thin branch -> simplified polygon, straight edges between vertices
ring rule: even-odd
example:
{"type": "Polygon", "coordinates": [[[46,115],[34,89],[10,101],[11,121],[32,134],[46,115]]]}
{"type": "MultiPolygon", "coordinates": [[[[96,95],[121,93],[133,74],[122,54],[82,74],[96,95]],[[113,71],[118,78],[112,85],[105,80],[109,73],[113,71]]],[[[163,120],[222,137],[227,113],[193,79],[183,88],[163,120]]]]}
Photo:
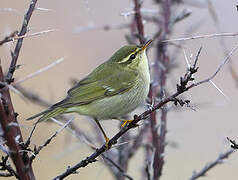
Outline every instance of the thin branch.
{"type": "Polygon", "coordinates": [[[36,155],[40,153],[41,150],[49,144],[50,144],[50,143],[52,140],[54,138],[63,130],[69,125],[74,118],[69,119],[59,130],[58,130],[50,137],[45,141],[45,143],[37,148],[36,147],[33,153],[34,155],[31,156],[30,159],[32,162],[36,157],[36,155]]]}
{"type": "Polygon", "coordinates": [[[197,86],[206,82],[208,82],[214,78],[219,72],[223,67],[230,59],[230,58],[233,54],[238,48],[238,43],[229,53],[225,58],[221,64],[220,64],[214,74],[213,74],[209,77],[208,78],[192,85],[197,86]]]}
{"type": "Polygon", "coordinates": [[[169,39],[161,41],[163,43],[169,42],[180,41],[194,40],[197,39],[210,38],[223,37],[228,36],[226,37],[232,36],[230,37],[237,36],[238,34],[238,33],[221,33],[217,34],[208,34],[195,36],[189,37],[179,38],[173,39],[169,39]]]}
{"type": "Polygon", "coordinates": [[[23,96],[28,99],[32,101],[31,102],[39,104],[40,106],[47,107],[47,108],[51,106],[52,104],[49,102],[43,99],[42,97],[35,93],[30,90],[28,90],[19,85],[15,85],[12,87],[14,87],[19,91],[20,91],[23,96]]]}
{"type": "Polygon", "coordinates": [[[38,75],[52,68],[63,61],[64,61],[64,58],[59,58],[61,59],[58,59],[52,63],[43,68],[40,69],[35,72],[30,74],[24,78],[17,81],[12,84],[16,85],[19,84],[38,75]]]}
{"type": "Polygon", "coordinates": [[[3,44],[8,42],[12,40],[13,36],[14,38],[17,33],[17,31],[14,31],[14,32],[7,36],[2,40],[0,42],[0,46],[3,45],[3,44]]]}
{"type": "Polygon", "coordinates": [[[190,180],[195,180],[206,175],[206,173],[214,167],[224,162],[222,161],[227,158],[233,153],[236,151],[234,149],[230,149],[224,153],[221,153],[215,161],[211,162],[204,166],[204,168],[203,168],[198,172],[194,172],[191,178],[188,179],[190,180]]]}
{"type": "MultiPolygon", "coordinates": [[[[9,70],[6,77],[6,80],[9,84],[15,80],[12,78],[16,68],[16,64],[19,56],[20,50],[22,46],[23,40],[23,38],[19,39],[18,39],[14,52],[12,54],[12,60],[10,65],[9,70]]],[[[37,0],[31,0],[29,7],[27,11],[27,12],[24,17],[22,26],[20,31],[19,36],[22,36],[26,34],[29,22],[33,12],[35,8],[35,6],[37,2],[37,0]]]]}
{"type": "Polygon", "coordinates": [[[107,31],[116,29],[117,30],[124,29],[130,27],[130,24],[121,24],[107,25],[107,24],[105,25],[97,26],[92,23],[91,23],[86,26],[82,26],[76,27],[73,31],[74,33],[78,33],[87,32],[95,30],[102,30],[107,31]]]}
{"type": "Polygon", "coordinates": [[[10,36],[5,37],[5,39],[1,41],[0,40],[0,45],[1,45],[8,42],[13,42],[20,39],[32,37],[42,35],[46,33],[53,32],[57,30],[55,29],[49,29],[51,30],[46,30],[30,34],[25,34],[21,36],[18,36],[16,31],[15,33],[10,35],[10,36]]]}
{"type": "Polygon", "coordinates": [[[230,98],[217,86],[212,80],[208,81],[218,90],[218,92],[222,94],[226,99],[226,100],[230,101],[230,98]]]}
{"type": "Polygon", "coordinates": [[[112,160],[103,154],[102,155],[103,159],[104,159],[110,163],[113,167],[117,168],[117,169],[120,173],[120,174],[130,180],[133,180],[133,178],[127,174],[125,172],[121,167],[112,160]]]}
{"type": "Polygon", "coordinates": [[[11,41],[14,41],[20,39],[32,37],[42,35],[48,33],[57,31],[57,29],[48,29],[50,30],[45,30],[34,33],[21,35],[22,36],[17,36],[12,38],[11,41]]]}
{"type": "Polygon", "coordinates": [[[135,152],[139,149],[137,148],[141,147],[143,140],[143,138],[148,129],[149,125],[150,124],[145,124],[147,125],[144,125],[138,133],[138,134],[133,142],[133,143],[128,150],[128,158],[132,158],[135,154],[135,152]]]}

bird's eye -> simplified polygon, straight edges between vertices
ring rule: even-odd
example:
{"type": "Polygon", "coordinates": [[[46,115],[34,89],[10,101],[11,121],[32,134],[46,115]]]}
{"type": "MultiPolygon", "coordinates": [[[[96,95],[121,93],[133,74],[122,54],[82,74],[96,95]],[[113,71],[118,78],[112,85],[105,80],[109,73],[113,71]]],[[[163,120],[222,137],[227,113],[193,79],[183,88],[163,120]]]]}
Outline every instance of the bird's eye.
{"type": "Polygon", "coordinates": [[[132,54],[129,59],[132,60],[136,58],[136,55],[134,54],[132,54]]]}

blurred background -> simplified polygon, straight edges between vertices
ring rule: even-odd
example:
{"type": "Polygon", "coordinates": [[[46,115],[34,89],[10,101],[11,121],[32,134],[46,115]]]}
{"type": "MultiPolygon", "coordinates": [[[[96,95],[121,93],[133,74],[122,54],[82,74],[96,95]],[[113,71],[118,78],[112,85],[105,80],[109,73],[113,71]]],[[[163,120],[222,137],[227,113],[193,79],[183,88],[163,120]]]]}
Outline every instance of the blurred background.
{"type": "MultiPolygon", "coordinates": [[[[35,10],[30,22],[30,33],[51,29],[57,29],[53,32],[24,39],[18,62],[21,66],[14,75],[16,80],[20,80],[31,74],[63,57],[64,61],[40,75],[20,83],[23,87],[37,94],[42,98],[53,104],[65,97],[67,91],[72,85],[72,79],[79,80],[89,73],[100,64],[108,59],[118,49],[127,43],[125,35],[130,33],[130,28],[114,28],[122,24],[130,24],[133,17],[129,16],[123,16],[123,13],[129,12],[133,7],[133,1],[127,0],[114,1],[104,0],[97,1],[85,0],[74,0],[70,1],[60,0],[38,0],[37,7],[49,9],[49,11],[35,10]],[[108,26],[110,30],[104,30],[103,26],[108,26]]],[[[227,64],[214,79],[217,86],[227,95],[227,99],[210,84],[204,84],[191,90],[182,96],[191,100],[194,110],[184,107],[168,113],[168,128],[167,139],[168,143],[165,154],[165,163],[161,180],[168,180],[173,179],[180,180],[189,179],[194,171],[200,170],[207,163],[217,158],[219,154],[230,148],[226,137],[238,140],[237,104],[238,96],[238,88],[231,74],[229,66],[227,64]]],[[[237,32],[238,25],[237,23],[238,13],[236,9],[236,1],[224,1],[220,0],[212,1],[191,1],[187,0],[184,6],[177,6],[173,13],[179,12],[186,8],[193,12],[190,16],[177,24],[170,38],[176,38],[225,32],[237,32]],[[207,4],[212,3],[213,9],[207,4]]],[[[42,151],[33,164],[34,171],[37,179],[50,179],[62,172],[69,166],[73,165],[92,153],[92,150],[64,130],[42,151]]],[[[199,62],[199,72],[195,75],[197,82],[211,75],[224,58],[224,49],[221,45],[220,38],[205,38],[203,39],[186,41],[184,45],[187,56],[195,56],[200,46],[203,47],[199,62]]],[[[0,40],[16,30],[20,29],[25,12],[29,5],[29,1],[1,0],[0,11],[0,40]]],[[[15,110],[19,113],[18,120],[22,127],[23,136],[27,137],[31,129],[33,122],[25,122],[26,118],[45,109],[12,92],[12,97],[15,110]]],[[[209,171],[204,180],[210,180],[237,179],[238,154],[234,153],[222,164],[209,171]]],[[[79,174],[71,176],[67,179],[100,179],[109,180],[113,177],[103,163],[99,161],[79,170],[79,174]]],[[[177,56],[175,64],[179,66],[168,75],[168,85],[170,94],[174,92],[179,79],[186,71],[186,64],[182,50],[177,56]]],[[[42,123],[35,132],[32,143],[39,146],[60,127],[52,123],[42,123]]],[[[137,152],[130,164],[128,174],[135,179],[140,179],[140,172],[143,165],[142,150],[137,152]]],[[[14,49],[16,43],[8,43],[0,47],[1,65],[7,70],[11,59],[10,50],[14,49]]],[[[79,127],[86,133],[93,134],[91,130],[92,120],[82,116],[74,115],[79,127]]],[[[103,121],[102,125],[111,138],[118,131],[118,121],[103,121]]],[[[237,37],[224,37],[224,43],[229,51],[237,45],[237,37]]],[[[158,7],[152,0],[145,0],[142,8],[149,9],[154,13],[158,13],[158,7]]],[[[145,33],[147,37],[152,37],[158,27],[148,22],[145,26],[145,33]]],[[[152,64],[155,54],[153,46],[148,52],[148,56],[152,64]]],[[[237,52],[232,57],[232,67],[237,68],[237,52]]],[[[168,46],[172,54],[175,50],[174,46],[168,46]]],[[[142,108],[136,112],[143,112],[142,108]]],[[[135,133],[139,129],[134,129],[135,133]]],[[[98,147],[102,144],[98,143],[98,147]]]]}

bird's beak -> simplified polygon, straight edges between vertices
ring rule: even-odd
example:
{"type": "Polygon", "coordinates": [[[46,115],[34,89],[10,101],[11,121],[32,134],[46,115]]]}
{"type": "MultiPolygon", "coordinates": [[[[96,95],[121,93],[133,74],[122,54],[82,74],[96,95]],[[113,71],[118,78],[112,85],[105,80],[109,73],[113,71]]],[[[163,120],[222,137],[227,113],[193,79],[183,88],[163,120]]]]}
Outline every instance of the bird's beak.
{"type": "Polygon", "coordinates": [[[150,40],[145,43],[142,47],[141,49],[142,51],[146,49],[153,41],[151,38],[150,40]]]}

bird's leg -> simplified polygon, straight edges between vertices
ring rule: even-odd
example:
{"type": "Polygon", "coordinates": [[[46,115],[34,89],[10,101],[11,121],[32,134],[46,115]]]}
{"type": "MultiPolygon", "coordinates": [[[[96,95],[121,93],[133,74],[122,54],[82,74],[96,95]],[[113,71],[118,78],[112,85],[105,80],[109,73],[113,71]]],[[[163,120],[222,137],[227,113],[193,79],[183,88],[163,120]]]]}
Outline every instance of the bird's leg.
{"type": "Polygon", "coordinates": [[[108,144],[110,139],[108,138],[105,132],[99,122],[98,119],[94,118],[95,121],[103,134],[104,138],[106,142],[105,145],[107,149],[111,149],[110,148],[108,144]]]}

